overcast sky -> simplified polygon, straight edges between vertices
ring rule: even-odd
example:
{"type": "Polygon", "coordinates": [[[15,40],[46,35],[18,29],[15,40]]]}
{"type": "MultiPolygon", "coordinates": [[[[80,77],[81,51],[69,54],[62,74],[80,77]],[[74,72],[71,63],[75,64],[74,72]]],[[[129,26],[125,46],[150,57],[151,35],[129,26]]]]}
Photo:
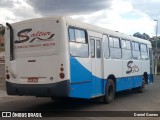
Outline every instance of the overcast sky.
{"type": "MultiPolygon", "coordinates": [[[[0,0],[0,24],[4,24],[4,26],[6,22],[10,22],[11,23],[27,19],[50,16],[60,15],[69,16],[75,19],[99,26],[131,35],[136,32],[145,33],[146,33],[151,36],[155,36],[155,32],[156,22],[153,20],[159,20],[159,25],[160,23],[160,0],[0,0]]],[[[159,35],[160,33],[160,27],[159,29],[159,35]]]]}

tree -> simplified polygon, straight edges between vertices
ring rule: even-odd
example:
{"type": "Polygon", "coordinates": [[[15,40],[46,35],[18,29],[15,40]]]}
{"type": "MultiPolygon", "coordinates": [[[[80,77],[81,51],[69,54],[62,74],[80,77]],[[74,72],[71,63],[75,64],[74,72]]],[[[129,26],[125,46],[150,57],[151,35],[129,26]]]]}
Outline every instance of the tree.
{"type": "Polygon", "coordinates": [[[150,38],[151,37],[147,34],[145,33],[141,34],[143,35],[144,39],[149,40],[150,38]]]}
{"type": "Polygon", "coordinates": [[[142,34],[138,32],[137,32],[132,35],[135,37],[137,37],[142,39],[149,40],[150,38],[150,36],[148,34],[144,33],[142,34]]]}
{"type": "Polygon", "coordinates": [[[2,35],[2,37],[5,33],[5,28],[1,23],[0,26],[0,35],[2,35]]]}
{"type": "Polygon", "coordinates": [[[138,32],[137,32],[132,35],[135,37],[142,38],[142,34],[138,32]]]}
{"type": "Polygon", "coordinates": [[[157,48],[160,49],[160,37],[154,37],[150,38],[150,40],[151,44],[152,42],[152,47],[155,48],[156,48],[156,41],[157,43],[157,48]]]}

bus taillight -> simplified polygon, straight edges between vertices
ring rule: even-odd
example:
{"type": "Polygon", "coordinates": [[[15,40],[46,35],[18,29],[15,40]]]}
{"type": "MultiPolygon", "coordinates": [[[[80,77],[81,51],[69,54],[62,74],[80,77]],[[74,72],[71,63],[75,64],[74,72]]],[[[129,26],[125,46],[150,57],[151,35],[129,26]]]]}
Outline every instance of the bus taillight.
{"type": "Polygon", "coordinates": [[[9,81],[10,77],[8,67],[7,65],[6,68],[6,79],[8,79],[9,81]]]}
{"type": "Polygon", "coordinates": [[[64,79],[65,75],[63,72],[64,72],[63,64],[61,64],[60,71],[61,71],[59,75],[61,79],[64,79]]]}
{"type": "Polygon", "coordinates": [[[64,73],[60,73],[59,75],[61,79],[64,79],[65,75],[64,73]]]}
{"type": "Polygon", "coordinates": [[[6,74],[6,79],[10,80],[8,79],[10,79],[10,75],[8,74],[6,74]]]}
{"type": "Polygon", "coordinates": [[[63,72],[64,70],[65,69],[61,67],[60,70],[61,71],[63,72]]]}

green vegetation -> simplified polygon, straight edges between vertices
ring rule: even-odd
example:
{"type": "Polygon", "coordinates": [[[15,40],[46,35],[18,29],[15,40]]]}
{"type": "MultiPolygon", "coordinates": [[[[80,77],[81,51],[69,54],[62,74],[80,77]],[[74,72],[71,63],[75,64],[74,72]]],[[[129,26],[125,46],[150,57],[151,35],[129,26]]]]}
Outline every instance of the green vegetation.
{"type": "MultiPolygon", "coordinates": [[[[151,40],[152,46],[154,49],[156,46],[156,40],[154,39],[151,40]]],[[[157,44],[157,48],[160,49],[160,39],[158,37],[157,44]]]]}

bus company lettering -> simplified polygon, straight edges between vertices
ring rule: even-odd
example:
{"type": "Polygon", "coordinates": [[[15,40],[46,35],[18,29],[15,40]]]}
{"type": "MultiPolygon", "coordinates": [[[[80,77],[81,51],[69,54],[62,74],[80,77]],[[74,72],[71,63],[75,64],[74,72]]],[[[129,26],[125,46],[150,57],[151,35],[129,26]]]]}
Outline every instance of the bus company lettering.
{"type": "Polygon", "coordinates": [[[136,65],[134,64],[133,66],[133,61],[129,61],[127,64],[128,70],[127,69],[126,74],[135,73],[133,72],[138,72],[139,71],[139,67],[136,65]]]}
{"type": "Polygon", "coordinates": [[[41,44],[29,45],[22,45],[14,46],[17,48],[31,48],[40,47],[44,47],[55,46],[55,43],[43,43],[45,44],[41,44]]]}
{"type": "Polygon", "coordinates": [[[33,30],[30,28],[26,29],[24,29],[18,32],[17,35],[19,39],[20,40],[15,40],[15,43],[21,43],[26,42],[30,40],[30,43],[37,39],[41,41],[43,41],[54,40],[52,39],[55,34],[50,33],[52,32],[47,32],[39,31],[35,32],[30,35],[27,34],[29,33],[33,30]],[[47,38],[44,38],[45,37],[47,38]]]}

